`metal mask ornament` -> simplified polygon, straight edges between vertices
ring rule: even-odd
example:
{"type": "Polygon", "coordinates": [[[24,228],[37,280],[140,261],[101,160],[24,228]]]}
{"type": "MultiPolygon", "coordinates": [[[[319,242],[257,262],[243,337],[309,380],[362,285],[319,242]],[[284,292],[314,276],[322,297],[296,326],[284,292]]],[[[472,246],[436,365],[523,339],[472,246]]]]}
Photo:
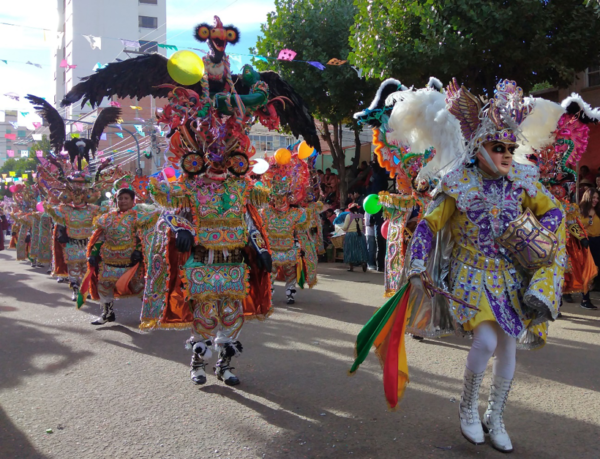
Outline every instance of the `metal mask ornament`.
{"type": "Polygon", "coordinates": [[[521,216],[509,224],[507,230],[495,241],[500,245],[506,249],[523,267],[529,270],[535,270],[540,268],[549,266],[553,263],[558,247],[558,240],[556,235],[541,225],[529,207],[521,216]]]}

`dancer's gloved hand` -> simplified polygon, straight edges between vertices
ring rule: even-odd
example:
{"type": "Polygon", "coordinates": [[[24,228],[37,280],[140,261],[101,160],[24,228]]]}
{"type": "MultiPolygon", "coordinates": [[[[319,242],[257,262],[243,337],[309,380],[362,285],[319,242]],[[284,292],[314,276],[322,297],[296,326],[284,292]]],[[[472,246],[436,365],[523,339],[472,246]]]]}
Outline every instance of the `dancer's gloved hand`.
{"type": "Polygon", "coordinates": [[[131,255],[130,259],[132,264],[136,264],[142,262],[143,260],[143,256],[142,252],[138,250],[134,250],[131,255]]]}
{"type": "Polygon", "coordinates": [[[411,277],[410,277],[409,281],[413,290],[423,292],[424,288],[423,283],[420,276],[416,275],[411,277]]]}
{"type": "Polygon", "coordinates": [[[69,242],[69,238],[67,234],[66,228],[63,226],[59,226],[58,231],[59,236],[58,237],[57,239],[59,243],[67,243],[69,242]]]}
{"type": "Polygon", "coordinates": [[[88,262],[91,267],[95,269],[97,269],[101,260],[100,256],[94,255],[93,255],[88,258],[88,262]]]}
{"type": "Polygon", "coordinates": [[[585,238],[583,240],[582,238],[580,242],[582,246],[582,247],[586,249],[589,248],[589,239],[585,238]]]}
{"type": "Polygon", "coordinates": [[[269,273],[272,272],[272,260],[271,256],[267,250],[265,250],[258,254],[257,262],[258,266],[262,268],[269,273]]]}
{"type": "Polygon", "coordinates": [[[179,252],[189,252],[193,245],[194,241],[194,237],[190,231],[181,229],[177,231],[176,236],[176,247],[179,252]]]}

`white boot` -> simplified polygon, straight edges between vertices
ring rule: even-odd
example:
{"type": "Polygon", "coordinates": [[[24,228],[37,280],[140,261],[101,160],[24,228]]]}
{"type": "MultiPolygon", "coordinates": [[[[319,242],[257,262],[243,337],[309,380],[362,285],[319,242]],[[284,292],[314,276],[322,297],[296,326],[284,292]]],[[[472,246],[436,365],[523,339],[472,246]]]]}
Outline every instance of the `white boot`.
{"type": "Polygon", "coordinates": [[[205,384],[207,380],[205,371],[206,363],[198,354],[194,352],[192,356],[190,367],[190,375],[191,379],[195,384],[200,385],[205,384]]]}
{"type": "Polygon", "coordinates": [[[468,441],[476,445],[485,443],[484,433],[480,419],[478,410],[479,392],[483,378],[484,372],[478,374],[474,373],[465,367],[463,391],[461,395],[461,400],[459,406],[459,413],[461,433],[468,441]]]}
{"type": "Polygon", "coordinates": [[[484,415],[483,425],[485,432],[490,435],[490,439],[494,448],[503,453],[509,453],[513,451],[513,447],[510,439],[506,431],[503,419],[503,413],[512,384],[512,380],[505,379],[497,375],[493,375],[488,402],[488,407],[484,415]]]}

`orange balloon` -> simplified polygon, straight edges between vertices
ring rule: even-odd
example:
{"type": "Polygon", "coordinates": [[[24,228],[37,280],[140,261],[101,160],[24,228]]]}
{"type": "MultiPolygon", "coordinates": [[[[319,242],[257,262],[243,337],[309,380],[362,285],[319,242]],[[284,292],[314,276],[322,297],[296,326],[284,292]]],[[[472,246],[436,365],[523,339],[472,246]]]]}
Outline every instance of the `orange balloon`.
{"type": "Polygon", "coordinates": [[[281,148],[276,151],[274,156],[276,161],[278,165],[284,165],[288,164],[291,160],[291,153],[288,149],[284,148],[281,148]]]}
{"type": "Polygon", "coordinates": [[[302,141],[298,149],[298,157],[301,159],[305,159],[309,157],[313,154],[314,150],[314,149],[307,144],[306,141],[302,141]]]}

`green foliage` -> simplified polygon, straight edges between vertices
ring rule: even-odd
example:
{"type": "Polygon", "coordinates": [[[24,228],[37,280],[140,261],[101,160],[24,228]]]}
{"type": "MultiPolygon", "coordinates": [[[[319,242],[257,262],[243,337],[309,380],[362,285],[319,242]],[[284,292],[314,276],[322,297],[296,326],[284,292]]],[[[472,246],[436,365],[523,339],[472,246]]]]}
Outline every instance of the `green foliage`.
{"type": "Polygon", "coordinates": [[[370,0],[355,0],[358,10],[350,39],[353,50],[349,58],[354,64],[366,69],[368,76],[380,78],[396,77],[406,85],[423,86],[431,74],[446,82],[455,77],[473,91],[491,93],[497,81],[502,78],[515,79],[527,92],[536,84],[546,81],[553,86],[565,87],[574,80],[575,74],[584,70],[600,53],[598,34],[600,19],[587,8],[581,0],[402,0],[395,1],[370,0]]]}
{"type": "MultiPolygon", "coordinates": [[[[296,60],[315,61],[325,64],[332,58],[346,60],[351,50],[348,43],[349,31],[357,11],[351,0],[275,0],[276,12],[268,15],[266,24],[261,25],[262,36],[258,38],[256,46],[251,52],[268,57],[277,57],[280,50],[286,48],[291,49],[297,52],[296,60]]],[[[340,66],[329,65],[322,71],[306,63],[271,60],[267,63],[256,58],[253,63],[259,70],[275,70],[283,76],[305,100],[314,116],[319,120],[330,124],[351,123],[353,113],[363,108],[365,103],[369,103],[377,86],[358,77],[357,72],[347,64],[340,66]]]]}
{"type": "Polygon", "coordinates": [[[534,92],[541,91],[547,89],[553,88],[553,87],[549,82],[545,81],[544,82],[538,83],[532,86],[530,92],[534,92]]]}

